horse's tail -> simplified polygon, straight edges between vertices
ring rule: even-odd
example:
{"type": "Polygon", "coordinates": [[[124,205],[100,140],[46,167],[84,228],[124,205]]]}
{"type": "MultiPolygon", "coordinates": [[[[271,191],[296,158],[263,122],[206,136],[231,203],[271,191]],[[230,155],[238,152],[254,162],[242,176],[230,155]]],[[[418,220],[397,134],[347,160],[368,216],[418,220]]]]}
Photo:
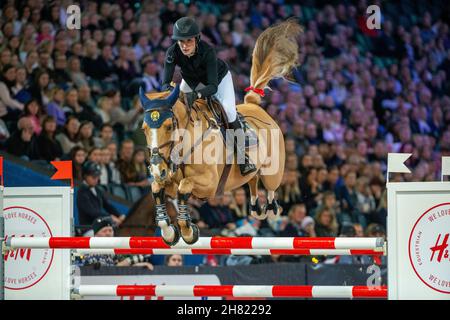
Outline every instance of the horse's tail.
{"type": "MultiPolygon", "coordinates": [[[[250,85],[256,89],[264,89],[269,81],[273,78],[278,77],[282,77],[290,73],[291,69],[298,64],[298,44],[296,38],[303,30],[303,29],[294,18],[270,27],[262,32],[257,39],[252,56],[252,63],[250,85]]],[[[254,103],[259,105],[261,101],[261,96],[253,91],[249,91],[245,97],[245,103],[254,103]]]]}

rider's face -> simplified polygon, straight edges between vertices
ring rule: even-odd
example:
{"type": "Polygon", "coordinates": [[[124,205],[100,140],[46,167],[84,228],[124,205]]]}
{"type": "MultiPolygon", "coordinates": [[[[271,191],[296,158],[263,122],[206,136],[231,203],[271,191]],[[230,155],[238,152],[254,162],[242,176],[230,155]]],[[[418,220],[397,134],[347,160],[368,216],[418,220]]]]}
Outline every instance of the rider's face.
{"type": "Polygon", "coordinates": [[[183,40],[178,40],[178,44],[181,50],[184,55],[189,56],[193,55],[195,51],[195,47],[196,43],[195,41],[195,37],[191,38],[183,40]]]}

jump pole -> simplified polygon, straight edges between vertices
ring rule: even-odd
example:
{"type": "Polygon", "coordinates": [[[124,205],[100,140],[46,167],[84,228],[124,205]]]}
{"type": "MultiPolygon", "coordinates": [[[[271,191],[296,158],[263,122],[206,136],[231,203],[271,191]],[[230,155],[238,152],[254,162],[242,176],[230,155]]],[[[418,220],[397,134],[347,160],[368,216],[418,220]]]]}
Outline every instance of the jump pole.
{"type": "Polygon", "coordinates": [[[12,249],[24,248],[43,249],[168,249],[172,248],[179,249],[278,249],[282,250],[301,249],[323,249],[372,250],[384,247],[384,242],[383,238],[313,238],[291,237],[201,237],[194,245],[188,245],[181,240],[179,243],[172,247],[168,246],[160,237],[55,237],[23,237],[21,238],[13,237],[7,239],[6,246],[12,249]]]}
{"type": "Polygon", "coordinates": [[[71,252],[75,255],[80,256],[91,254],[106,255],[131,255],[135,254],[146,255],[169,255],[173,254],[186,255],[294,255],[317,256],[322,255],[326,256],[355,255],[361,255],[380,256],[386,254],[384,249],[366,250],[340,249],[269,249],[76,249],[71,252]]]}
{"type": "Polygon", "coordinates": [[[73,290],[73,294],[83,296],[150,296],[173,297],[231,297],[248,298],[255,297],[270,298],[274,297],[285,298],[381,298],[387,298],[387,286],[317,286],[295,285],[275,285],[269,286],[247,285],[144,285],[82,285],[73,290]]]}

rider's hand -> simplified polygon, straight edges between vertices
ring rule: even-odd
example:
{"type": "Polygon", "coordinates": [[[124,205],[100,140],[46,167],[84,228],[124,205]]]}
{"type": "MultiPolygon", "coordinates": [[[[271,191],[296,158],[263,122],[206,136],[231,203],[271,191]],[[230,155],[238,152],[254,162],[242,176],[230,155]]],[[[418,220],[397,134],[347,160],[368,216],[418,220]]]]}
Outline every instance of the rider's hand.
{"type": "Polygon", "coordinates": [[[161,91],[171,91],[175,88],[169,84],[165,84],[161,87],[161,91]]]}
{"type": "Polygon", "coordinates": [[[188,104],[188,106],[192,106],[194,102],[198,99],[198,95],[197,92],[193,91],[192,92],[184,93],[186,95],[186,99],[188,104]]]}

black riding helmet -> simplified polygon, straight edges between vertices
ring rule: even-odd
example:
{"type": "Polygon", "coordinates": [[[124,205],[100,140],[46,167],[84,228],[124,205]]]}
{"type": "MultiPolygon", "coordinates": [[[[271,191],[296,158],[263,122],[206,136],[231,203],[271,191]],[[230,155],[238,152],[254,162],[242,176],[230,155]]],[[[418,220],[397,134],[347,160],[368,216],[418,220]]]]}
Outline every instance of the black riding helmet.
{"type": "Polygon", "coordinates": [[[172,39],[175,40],[183,40],[195,37],[198,39],[200,32],[199,28],[195,21],[191,18],[187,17],[184,17],[177,20],[174,25],[172,39]]]}
{"type": "Polygon", "coordinates": [[[83,177],[88,175],[97,177],[101,175],[101,170],[100,166],[96,163],[88,160],[82,166],[82,173],[83,177]]]}

